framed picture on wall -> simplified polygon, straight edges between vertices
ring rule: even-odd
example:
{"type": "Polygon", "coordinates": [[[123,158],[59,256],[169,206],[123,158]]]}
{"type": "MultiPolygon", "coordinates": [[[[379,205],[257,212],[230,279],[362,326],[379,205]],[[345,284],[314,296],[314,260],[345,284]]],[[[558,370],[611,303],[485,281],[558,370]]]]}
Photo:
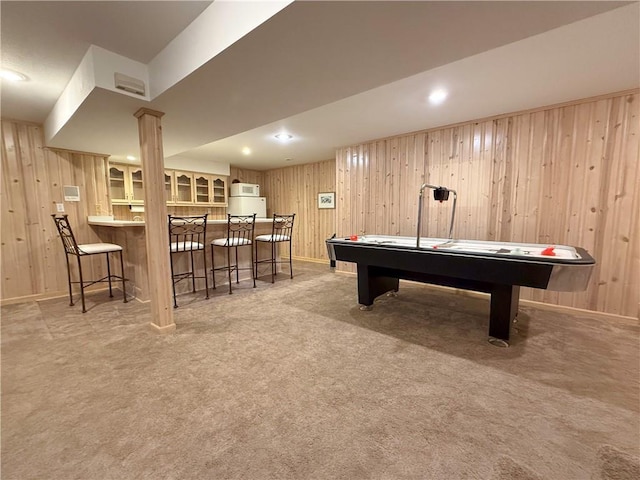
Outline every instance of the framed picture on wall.
{"type": "Polygon", "coordinates": [[[323,193],[318,193],[318,209],[331,209],[335,208],[335,192],[327,192],[323,193]]]}

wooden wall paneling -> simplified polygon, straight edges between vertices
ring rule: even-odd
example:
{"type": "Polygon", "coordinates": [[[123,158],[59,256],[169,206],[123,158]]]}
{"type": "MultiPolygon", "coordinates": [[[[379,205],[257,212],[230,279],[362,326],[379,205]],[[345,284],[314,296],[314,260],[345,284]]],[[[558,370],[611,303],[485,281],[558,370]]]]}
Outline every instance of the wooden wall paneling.
{"type": "Polygon", "coordinates": [[[482,129],[483,133],[481,154],[479,160],[478,167],[481,171],[480,182],[483,199],[482,208],[479,208],[475,211],[478,218],[478,228],[473,239],[478,239],[488,235],[490,228],[489,218],[487,214],[491,209],[491,193],[492,189],[491,172],[491,166],[493,163],[494,141],[495,139],[493,133],[494,123],[488,121],[483,123],[482,129]]]}
{"type": "Polygon", "coordinates": [[[32,151],[35,176],[34,193],[37,197],[33,199],[38,212],[30,236],[33,242],[37,244],[33,252],[37,251],[37,255],[31,255],[39,269],[37,281],[40,283],[32,290],[39,292],[57,292],[60,284],[64,285],[66,281],[66,271],[54,252],[59,252],[62,246],[55,243],[60,241],[56,236],[57,231],[50,215],[55,212],[55,202],[52,193],[52,183],[49,176],[51,172],[49,168],[52,162],[52,157],[49,151],[42,144],[42,131],[39,127],[38,131],[34,130],[32,151]]]}
{"type": "MultiPolygon", "coordinates": [[[[557,180],[553,187],[555,199],[553,211],[548,211],[547,216],[552,220],[549,245],[562,244],[570,244],[567,233],[571,214],[571,198],[578,193],[577,185],[572,182],[576,173],[574,165],[577,160],[574,154],[576,132],[575,105],[570,105],[558,110],[558,129],[556,139],[556,147],[554,162],[556,169],[555,179],[557,180]]],[[[545,296],[547,298],[552,297],[552,303],[571,305],[573,293],[553,292],[548,291],[545,296]]]]}
{"type": "Polygon", "coordinates": [[[403,149],[406,149],[406,136],[392,138],[391,143],[391,155],[389,159],[390,170],[391,172],[389,185],[391,198],[390,218],[391,226],[391,231],[394,235],[398,235],[400,230],[400,211],[402,207],[401,198],[402,179],[401,172],[406,166],[402,164],[403,149]]]}
{"type": "Polygon", "coordinates": [[[487,212],[489,229],[487,233],[488,240],[497,241],[500,236],[500,212],[502,208],[502,201],[501,197],[502,187],[502,179],[504,175],[505,133],[504,128],[505,122],[501,122],[497,119],[492,121],[492,134],[493,138],[491,156],[491,161],[488,166],[490,178],[490,183],[489,208],[487,212]]]}
{"type": "MultiPolygon", "coordinates": [[[[367,151],[369,168],[371,172],[370,177],[370,184],[367,192],[369,209],[371,210],[369,222],[370,226],[370,233],[377,234],[387,234],[387,226],[384,222],[385,200],[379,192],[384,191],[384,185],[386,178],[384,163],[385,142],[375,142],[367,145],[367,151]]],[[[341,232],[347,236],[350,232],[345,229],[341,232]]]]}
{"type": "Polygon", "coordinates": [[[628,227],[629,235],[622,234],[618,240],[623,244],[628,244],[627,251],[624,260],[626,267],[626,274],[622,286],[627,295],[622,304],[620,310],[625,315],[636,315],[640,320],[640,186],[640,105],[638,95],[626,95],[623,100],[627,109],[625,119],[625,139],[624,148],[621,154],[629,166],[628,175],[626,179],[625,191],[626,195],[632,196],[632,200],[625,198],[625,206],[630,208],[628,217],[629,223],[628,227]],[[635,175],[632,173],[635,165],[635,175]]]}
{"type": "Polygon", "coordinates": [[[512,229],[512,239],[519,238],[532,243],[536,243],[537,237],[536,229],[538,216],[537,199],[536,195],[540,188],[540,177],[538,165],[534,160],[535,155],[532,151],[532,139],[535,135],[536,123],[535,115],[524,115],[514,118],[512,126],[513,142],[513,150],[516,161],[513,220],[512,229]]]}
{"type": "MultiPolygon", "coordinates": [[[[458,178],[456,183],[458,192],[464,196],[464,202],[459,198],[461,206],[457,208],[456,216],[457,218],[453,234],[454,238],[462,235],[466,238],[473,238],[477,225],[476,215],[473,215],[473,210],[481,204],[483,196],[476,179],[479,175],[476,156],[479,152],[479,134],[477,131],[477,124],[471,123],[464,126],[459,144],[459,159],[458,178]]],[[[449,207],[452,207],[452,200],[449,200],[449,207]]]]}
{"type": "MultiPolygon", "coordinates": [[[[324,161],[270,170],[263,173],[263,189],[268,205],[268,214],[277,213],[281,214],[296,213],[296,218],[294,228],[292,250],[294,257],[310,259],[327,260],[326,248],[324,240],[336,232],[336,213],[344,208],[344,204],[337,195],[336,199],[337,209],[318,209],[317,199],[320,192],[335,192],[337,179],[335,159],[324,161]]],[[[287,256],[289,252],[283,252],[283,256],[287,256]]]]}
{"type": "MultiPolygon", "coordinates": [[[[337,233],[336,216],[336,209],[322,211],[323,216],[317,224],[317,234],[312,233],[315,237],[320,236],[319,242],[315,242],[314,247],[313,256],[309,258],[321,259],[328,262],[327,250],[325,240],[329,238],[335,233],[337,233]]],[[[331,160],[319,162],[319,167],[320,189],[324,191],[336,192],[336,208],[338,203],[336,188],[336,160],[331,160]]],[[[312,200],[314,209],[320,213],[317,207],[317,197],[312,200]]]]}
{"type": "MultiPolygon", "coordinates": [[[[44,240],[46,252],[45,263],[49,272],[48,279],[50,282],[50,286],[45,293],[50,293],[63,291],[66,286],[67,276],[62,243],[58,235],[57,230],[53,221],[49,218],[49,223],[45,223],[44,240]]],[[[46,149],[44,151],[46,159],[44,176],[47,182],[47,187],[48,202],[45,211],[50,215],[56,212],[56,203],[63,203],[63,192],[62,188],[63,182],[62,172],[59,163],[59,157],[52,150],[46,149]]]]}
{"type": "Polygon", "coordinates": [[[91,209],[92,215],[112,215],[112,210],[110,198],[108,178],[108,167],[109,169],[108,157],[104,156],[101,160],[96,158],[94,173],[92,177],[92,189],[95,193],[94,197],[95,201],[94,208],[91,209]]]}
{"type": "MultiPolygon", "coordinates": [[[[429,132],[428,136],[429,140],[428,146],[427,163],[425,167],[425,182],[431,185],[440,186],[455,189],[452,184],[448,181],[445,171],[446,162],[443,157],[450,155],[450,145],[452,134],[452,129],[435,132],[429,132]]],[[[447,226],[443,227],[444,210],[448,210],[446,214],[450,219],[449,203],[437,202],[433,199],[433,191],[430,189],[425,189],[423,193],[423,215],[421,227],[421,237],[447,237],[447,226]]]]}
{"type": "Polygon", "coordinates": [[[370,224],[369,217],[369,195],[367,185],[369,175],[367,166],[365,164],[362,145],[358,145],[355,150],[355,158],[351,159],[355,162],[356,180],[356,184],[351,186],[354,187],[354,193],[357,199],[356,206],[356,233],[364,236],[367,232],[371,233],[369,228],[370,224]]]}
{"type": "MultiPolygon", "coordinates": [[[[452,172],[452,161],[456,155],[457,141],[457,128],[449,128],[444,131],[444,137],[440,144],[441,149],[438,157],[439,175],[438,182],[434,185],[440,185],[457,190],[459,190],[455,179],[452,172]]],[[[451,200],[447,202],[438,202],[433,199],[433,193],[431,190],[427,192],[428,196],[426,200],[431,207],[434,214],[435,237],[446,238],[448,235],[448,230],[451,213],[451,200]]]]}
{"type": "Polygon", "coordinates": [[[616,313],[622,313],[626,302],[628,308],[635,310],[638,302],[638,276],[640,275],[638,265],[631,265],[632,254],[631,239],[638,241],[638,230],[631,230],[637,223],[638,210],[633,208],[640,183],[640,177],[638,167],[638,112],[637,95],[612,99],[605,151],[605,168],[608,173],[605,188],[608,210],[603,228],[603,241],[600,255],[606,268],[601,269],[599,282],[603,293],[598,299],[598,310],[616,313]]]}
{"type": "MultiPolygon", "coordinates": [[[[601,264],[599,256],[598,234],[604,213],[600,200],[601,182],[604,165],[604,147],[609,105],[608,101],[598,101],[580,105],[580,114],[586,126],[582,143],[584,149],[583,158],[585,173],[584,182],[579,210],[579,223],[578,228],[580,235],[573,245],[578,245],[588,250],[598,261],[592,278],[598,278],[601,264]]],[[[587,305],[587,308],[595,309],[597,304],[598,287],[597,282],[591,282],[587,290],[576,294],[573,306],[587,305]]]]}
{"type": "MultiPolygon", "coordinates": [[[[564,157],[566,164],[564,170],[568,171],[567,206],[566,204],[565,223],[559,227],[563,232],[562,244],[573,245],[579,245],[585,248],[590,248],[584,241],[582,229],[582,220],[587,213],[585,185],[587,184],[587,177],[588,167],[586,163],[587,153],[587,144],[586,139],[589,133],[589,109],[587,105],[573,105],[567,113],[571,112],[572,122],[572,130],[564,135],[565,139],[571,138],[571,149],[568,156],[564,157]]],[[[561,304],[574,306],[584,302],[584,298],[577,300],[583,293],[560,293],[558,300],[561,304]]]]}
{"type": "MultiPolygon", "coordinates": [[[[60,185],[58,194],[62,203],[63,195],[63,186],[68,185],[79,185],[81,198],[85,200],[84,191],[78,183],[75,176],[75,170],[73,166],[72,152],[65,151],[63,152],[56,152],[56,156],[61,161],[58,161],[58,169],[60,170],[62,179],[62,185],[60,185]]],[[[86,236],[86,229],[79,224],[79,202],[64,202],[65,214],[67,214],[77,242],[80,244],[85,243],[91,243],[86,236]]],[[[93,257],[87,261],[83,261],[83,276],[88,279],[94,276],[93,257]]],[[[78,280],[78,274],[77,263],[74,258],[70,258],[70,264],[72,280],[78,280]]],[[[61,242],[58,253],[64,258],[61,242]]]]}
{"type": "Polygon", "coordinates": [[[413,190],[414,179],[411,176],[412,170],[409,163],[409,158],[415,159],[415,148],[412,147],[415,141],[415,135],[409,135],[400,138],[397,162],[398,188],[397,223],[397,227],[398,235],[409,235],[409,231],[412,223],[409,213],[410,195],[413,190]]]}
{"type": "Polygon", "coordinates": [[[419,188],[425,182],[426,142],[427,133],[419,133],[414,136],[412,147],[409,152],[409,156],[408,161],[410,170],[409,174],[412,179],[412,187],[411,191],[407,192],[408,196],[405,211],[405,215],[408,219],[407,234],[412,236],[416,234],[417,230],[417,217],[419,198],[419,188]]]}
{"type": "MultiPolygon", "coordinates": [[[[336,208],[336,220],[335,233],[339,236],[349,235],[350,223],[348,215],[350,210],[348,178],[348,164],[350,156],[350,147],[336,149],[335,168],[336,208]]],[[[343,271],[354,271],[353,265],[345,262],[338,262],[337,268],[343,271]]],[[[370,163],[372,158],[370,155],[370,163]]]]}
{"type": "Polygon", "coordinates": [[[289,179],[288,184],[293,186],[295,192],[296,200],[296,204],[301,206],[302,210],[307,212],[307,220],[301,223],[296,236],[298,251],[302,245],[302,251],[309,252],[313,249],[312,245],[314,241],[311,235],[314,221],[318,216],[315,209],[312,209],[311,201],[317,192],[317,187],[311,183],[313,176],[313,169],[311,165],[303,165],[299,168],[287,169],[283,172],[289,179]]]}
{"type": "MultiPolygon", "coordinates": [[[[488,206],[489,188],[490,182],[485,164],[487,156],[486,148],[490,147],[491,142],[486,142],[485,123],[475,122],[471,127],[470,136],[467,151],[469,165],[467,182],[469,195],[465,200],[464,209],[461,209],[461,214],[466,214],[468,225],[466,232],[466,238],[477,239],[481,231],[484,236],[486,229],[486,217],[481,213],[487,211],[488,206]]],[[[454,229],[454,238],[461,236],[454,229]]]]}
{"type": "Polygon", "coordinates": [[[26,201],[26,215],[24,219],[27,229],[26,246],[29,259],[29,272],[32,291],[46,291],[47,278],[49,274],[45,267],[45,263],[39,260],[46,258],[46,242],[42,241],[42,232],[46,232],[46,222],[51,222],[51,218],[46,218],[49,209],[45,211],[48,200],[45,189],[41,188],[41,181],[40,176],[44,171],[44,153],[41,138],[41,132],[38,127],[28,126],[20,129],[19,142],[28,148],[22,149],[20,161],[25,189],[26,201]]]}
{"type": "MultiPolygon", "coordinates": [[[[465,238],[469,238],[469,232],[471,228],[470,220],[467,212],[470,205],[469,198],[477,198],[477,192],[474,192],[468,178],[471,174],[470,158],[473,147],[472,125],[468,124],[462,126],[458,129],[459,135],[456,144],[456,155],[451,159],[453,169],[451,173],[451,180],[459,194],[464,192],[465,196],[465,202],[460,202],[462,208],[457,208],[457,231],[465,238]]],[[[449,210],[452,208],[452,197],[446,204],[449,210]]]]}
{"type": "Polygon", "coordinates": [[[360,146],[353,146],[349,149],[346,161],[348,167],[347,171],[349,175],[347,184],[349,193],[347,200],[347,205],[346,218],[349,226],[346,232],[344,232],[344,236],[355,235],[362,235],[366,234],[367,225],[364,224],[362,207],[363,203],[368,203],[369,192],[363,192],[361,188],[359,175],[361,174],[359,167],[360,153],[360,146]]]}
{"type": "Polygon", "coordinates": [[[411,182],[408,177],[409,173],[409,165],[407,159],[410,140],[414,136],[401,136],[398,140],[398,144],[396,156],[393,162],[394,168],[394,180],[398,188],[393,189],[396,193],[394,201],[394,230],[399,235],[408,228],[407,217],[405,213],[407,206],[407,194],[411,189],[411,182]]]}
{"type": "MultiPolygon", "coordinates": [[[[91,206],[96,204],[92,191],[87,188],[87,178],[90,174],[92,164],[97,158],[92,155],[89,160],[83,153],[60,151],[54,153],[63,161],[59,161],[59,168],[62,173],[63,185],[74,185],[79,187],[80,195],[80,202],[64,202],[65,210],[68,215],[78,243],[95,243],[101,241],[94,230],[88,225],[87,220],[91,206]],[[84,162],[88,163],[85,169],[84,162]]],[[[83,277],[87,279],[96,279],[106,276],[106,263],[103,257],[96,255],[82,259],[83,277]]],[[[75,279],[78,279],[77,264],[76,260],[71,257],[72,270],[75,274],[75,279]]],[[[58,196],[63,197],[62,187],[58,196]]]]}
{"type": "Polygon", "coordinates": [[[28,271],[26,250],[26,231],[23,215],[26,210],[24,190],[21,173],[19,167],[20,146],[18,140],[17,125],[11,122],[2,121],[2,207],[3,211],[1,232],[2,238],[2,298],[10,298],[20,296],[21,291],[28,291],[28,285],[22,286],[25,278],[23,273],[28,271]]]}
{"type": "Polygon", "coordinates": [[[295,242],[297,245],[296,252],[304,252],[309,256],[313,255],[315,240],[313,233],[313,226],[318,222],[320,213],[313,201],[316,202],[319,185],[313,181],[317,177],[316,164],[306,164],[299,167],[301,168],[286,168],[286,174],[291,175],[290,180],[290,185],[296,185],[293,190],[297,190],[296,199],[296,204],[300,206],[303,211],[308,212],[305,214],[306,220],[299,224],[295,242]]]}
{"type": "Polygon", "coordinates": [[[500,159],[498,165],[501,167],[497,170],[498,176],[498,194],[497,223],[497,233],[496,238],[500,241],[511,241],[512,237],[511,232],[511,217],[513,197],[512,181],[513,181],[514,160],[512,151],[510,147],[512,120],[510,117],[497,122],[503,133],[499,136],[500,140],[496,145],[496,157],[500,159]]]}
{"type": "MultiPolygon", "coordinates": [[[[511,133],[511,147],[515,160],[513,209],[511,213],[512,222],[511,235],[511,240],[519,239],[523,242],[536,243],[538,236],[538,194],[540,187],[540,171],[539,164],[533,159],[538,157],[532,152],[533,138],[544,131],[541,121],[545,117],[537,114],[519,116],[513,119],[511,133]]],[[[538,295],[537,300],[542,300],[543,291],[523,288],[521,292],[521,298],[532,299],[533,296],[538,295]]]]}
{"type": "Polygon", "coordinates": [[[229,184],[236,179],[243,183],[257,184],[264,188],[263,186],[265,178],[265,172],[254,170],[246,169],[242,169],[237,167],[231,166],[230,171],[229,184]]]}
{"type": "MultiPolygon", "coordinates": [[[[63,203],[79,243],[91,243],[99,240],[96,234],[87,226],[86,218],[99,195],[106,193],[106,177],[101,186],[93,181],[104,174],[105,157],[66,151],[55,151],[45,148],[41,126],[8,120],[2,120],[2,284],[2,300],[15,299],[24,297],[48,295],[65,295],[67,291],[67,279],[63,248],[50,215],[56,212],[56,203],[63,203]],[[81,189],[81,202],[64,202],[62,185],[79,185],[81,189]]],[[[83,269],[87,278],[104,274],[106,267],[102,259],[84,260],[83,269]]],[[[77,269],[73,264],[72,273],[77,269]]]]}
{"type": "MultiPolygon", "coordinates": [[[[446,156],[442,157],[444,172],[443,185],[447,186],[459,192],[461,191],[460,178],[460,172],[461,164],[460,153],[461,147],[464,141],[464,125],[449,129],[450,136],[446,145],[449,151],[445,150],[446,156]]],[[[448,236],[452,206],[452,197],[446,202],[435,202],[432,198],[431,202],[435,204],[439,204],[438,213],[438,224],[440,225],[441,237],[446,239],[448,236]]],[[[466,204],[462,203],[463,208],[466,204]]]]}
{"type": "MultiPolygon", "coordinates": [[[[455,215],[460,215],[460,219],[464,225],[465,238],[475,238],[478,222],[478,215],[475,214],[475,210],[480,208],[482,200],[484,197],[479,180],[482,169],[479,168],[479,161],[481,142],[481,126],[477,123],[473,123],[468,125],[467,141],[463,144],[462,157],[464,165],[464,175],[460,180],[460,188],[470,194],[463,208],[455,215]],[[471,199],[476,199],[472,203],[471,199]]],[[[457,236],[454,228],[454,238],[457,236]]]]}
{"type": "MultiPolygon", "coordinates": [[[[437,140],[437,132],[425,132],[425,138],[423,168],[421,185],[425,183],[433,184],[437,181],[434,177],[435,161],[435,143],[437,140]]],[[[422,211],[420,236],[427,237],[431,235],[430,221],[430,203],[425,195],[422,200],[422,211]]],[[[418,209],[416,209],[416,224],[418,219],[418,209]]],[[[416,204],[419,209],[419,197],[416,204]]],[[[417,230],[417,224],[416,227],[416,234],[417,230]]]]}

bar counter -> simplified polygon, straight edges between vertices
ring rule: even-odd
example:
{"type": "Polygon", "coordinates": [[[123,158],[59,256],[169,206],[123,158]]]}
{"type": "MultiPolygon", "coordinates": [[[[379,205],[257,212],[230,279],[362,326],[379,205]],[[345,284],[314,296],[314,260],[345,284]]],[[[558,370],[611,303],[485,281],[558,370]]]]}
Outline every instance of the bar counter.
{"type": "MultiPolygon", "coordinates": [[[[127,294],[143,302],[149,301],[149,281],[147,269],[147,259],[145,229],[145,221],[115,220],[107,219],[103,217],[89,217],[88,223],[103,242],[114,243],[123,247],[125,270],[127,281],[127,294]]],[[[211,276],[211,253],[210,242],[218,238],[226,238],[227,228],[227,219],[222,219],[207,220],[207,232],[205,246],[206,261],[209,272],[209,286],[212,287],[211,276]]],[[[272,218],[256,218],[255,235],[272,234],[272,218]]],[[[174,265],[176,273],[190,270],[189,256],[186,252],[174,256],[174,265]]],[[[238,260],[241,267],[249,267],[251,263],[251,254],[248,247],[239,247],[238,252],[238,260]]],[[[216,268],[226,265],[226,249],[216,247],[215,252],[216,268]]],[[[202,252],[194,252],[196,275],[203,275],[202,252]]],[[[216,275],[216,288],[228,284],[228,277],[226,271],[218,271],[216,275]]],[[[178,294],[191,291],[191,280],[180,282],[176,287],[178,294]]],[[[240,270],[240,281],[250,281],[251,275],[251,270],[240,270]]],[[[196,287],[198,291],[205,289],[204,280],[196,279],[196,287]]],[[[258,251],[262,259],[270,253],[266,249],[258,251]]],[[[233,249],[231,249],[232,263],[235,261],[233,249]]],[[[168,233],[165,242],[169,242],[168,233]]]]}

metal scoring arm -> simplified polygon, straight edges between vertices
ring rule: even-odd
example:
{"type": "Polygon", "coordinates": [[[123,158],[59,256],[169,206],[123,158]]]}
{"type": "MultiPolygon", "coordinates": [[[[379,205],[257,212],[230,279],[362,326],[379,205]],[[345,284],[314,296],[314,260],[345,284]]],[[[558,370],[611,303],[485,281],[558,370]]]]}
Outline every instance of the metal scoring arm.
{"type": "Polygon", "coordinates": [[[434,190],[434,199],[440,201],[440,202],[448,200],[449,193],[453,193],[453,198],[452,213],[448,239],[453,239],[452,234],[455,216],[457,197],[457,191],[449,189],[445,187],[432,185],[424,183],[420,188],[419,195],[419,206],[418,213],[416,247],[420,248],[421,225],[422,217],[423,195],[425,188],[428,188],[434,190]]]}

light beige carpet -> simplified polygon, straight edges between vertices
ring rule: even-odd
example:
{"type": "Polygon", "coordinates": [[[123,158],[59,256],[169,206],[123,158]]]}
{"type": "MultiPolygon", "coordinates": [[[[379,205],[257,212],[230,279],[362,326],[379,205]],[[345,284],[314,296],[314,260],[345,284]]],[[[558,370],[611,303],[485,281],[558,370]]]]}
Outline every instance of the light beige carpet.
{"type": "Polygon", "coordinates": [[[511,348],[497,348],[486,342],[488,301],[403,283],[398,298],[381,297],[369,313],[357,309],[355,277],[330,273],[327,267],[298,264],[294,281],[280,277],[274,285],[260,280],[255,290],[245,281],[229,295],[220,287],[208,301],[200,295],[182,297],[176,314],[177,332],[164,337],[149,330],[149,308],[136,302],[110,301],[102,292],[91,296],[87,315],[64,299],[2,307],[2,479],[7,480],[42,479],[495,479],[622,479],[636,468],[639,443],[639,329],[637,323],[606,321],[585,315],[566,315],[523,306],[511,348]]]}

